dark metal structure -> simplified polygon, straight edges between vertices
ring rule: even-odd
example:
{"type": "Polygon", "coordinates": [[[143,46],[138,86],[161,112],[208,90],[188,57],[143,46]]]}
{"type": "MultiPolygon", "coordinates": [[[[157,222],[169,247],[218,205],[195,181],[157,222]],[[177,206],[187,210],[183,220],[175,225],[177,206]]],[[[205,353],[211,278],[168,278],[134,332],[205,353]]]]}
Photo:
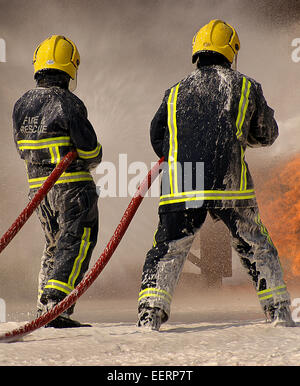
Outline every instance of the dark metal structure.
{"type": "Polygon", "coordinates": [[[207,216],[207,218],[201,229],[196,236],[192,247],[187,259],[199,268],[199,276],[205,280],[207,287],[222,287],[222,278],[228,277],[232,277],[232,252],[230,235],[226,226],[220,221],[214,222],[210,216],[207,216]]]}

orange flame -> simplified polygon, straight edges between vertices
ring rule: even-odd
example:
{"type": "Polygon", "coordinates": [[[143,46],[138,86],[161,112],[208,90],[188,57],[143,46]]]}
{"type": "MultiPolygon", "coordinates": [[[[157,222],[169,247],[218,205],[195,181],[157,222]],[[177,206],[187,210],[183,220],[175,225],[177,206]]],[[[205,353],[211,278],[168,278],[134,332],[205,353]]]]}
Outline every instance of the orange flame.
{"type": "Polygon", "coordinates": [[[278,251],[285,275],[287,279],[292,279],[300,276],[300,155],[296,157],[277,168],[272,172],[270,177],[258,191],[258,200],[260,203],[260,210],[262,218],[267,228],[278,251]]]}

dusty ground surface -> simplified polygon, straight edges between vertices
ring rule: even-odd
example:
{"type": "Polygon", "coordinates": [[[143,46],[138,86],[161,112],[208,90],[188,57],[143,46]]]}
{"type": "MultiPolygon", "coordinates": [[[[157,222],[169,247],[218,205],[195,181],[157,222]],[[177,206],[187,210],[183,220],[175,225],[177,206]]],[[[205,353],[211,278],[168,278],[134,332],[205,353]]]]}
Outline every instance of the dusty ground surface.
{"type": "MultiPolygon", "coordinates": [[[[87,328],[58,330],[51,328],[40,328],[16,343],[1,343],[0,348],[0,365],[5,366],[165,366],[264,366],[290,365],[297,367],[300,363],[300,328],[274,328],[265,322],[254,292],[249,286],[226,286],[219,290],[199,289],[198,294],[193,291],[181,292],[179,288],[174,299],[171,318],[162,327],[160,332],[144,332],[136,327],[136,299],[130,298],[98,300],[86,298],[78,303],[74,318],[91,323],[93,327],[87,328]]],[[[7,322],[0,324],[0,333],[5,332],[22,325],[30,315],[20,312],[21,307],[17,308],[8,317],[7,322]]],[[[291,291],[292,298],[298,298],[300,292],[297,288],[291,291]]],[[[298,315],[295,307],[293,315],[298,315]]]]}

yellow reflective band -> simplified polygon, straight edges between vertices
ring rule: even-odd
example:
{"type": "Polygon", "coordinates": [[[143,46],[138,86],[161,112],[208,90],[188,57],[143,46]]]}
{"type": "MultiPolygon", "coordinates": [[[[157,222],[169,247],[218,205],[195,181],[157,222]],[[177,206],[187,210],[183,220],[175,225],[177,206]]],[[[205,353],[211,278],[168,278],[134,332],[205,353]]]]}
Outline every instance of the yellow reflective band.
{"type": "Polygon", "coordinates": [[[162,198],[172,197],[176,196],[195,195],[200,194],[198,195],[203,195],[204,198],[206,194],[211,195],[219,195],[217,196],[224,195],[241,195],[241,193],[249,194],[250,193],[254,193],[254,189],[249,189],[241,192],[240,190],[230,191],[210,190],[193,191],[185,192],[180,192],[175,195],[176,194],[168,194],[160,196],[162,198]]]}
{"type": "Polygon", "coordinates": [[[262,235],[263,235],[267,238],[267,242],[272,246],[275,247],[271,238],[266,228],[262,222],[259,213],[255,219],[255,223],[260,227],[260,231],[262,235]]]}
{"type": "Polygon", "coordinates": [[[72,286],[70,287],[75,287],[75,282],[78,277],[79,273],[80,273],[82,264],[86,257],[91,243],[90,242],[91,228],[84,228],[84,230],[81,241],[80,249],[78,254],[73,265],[72,271],[69,277],[68,281],[68,285],[72,286]]]}
{"type": "Polygon", "coordinates": [[[59,146],[52,146],[50,147],[49,148],[49,149],[51,157],[51,163],[56,164],[58,164],[59,163],[61,158],[60,155],[59,146]]]}
{"type": "Polygon", "coordinates": [[[273,288],[260,291],[257,292],[257,294],[259,298],[259,300],[264,300],[273,297],[274,294],[278,295],[282,294],[286,292],[286,285],[280,285],[282,286],[275,287],[273,288]]]}
{"type": "Polygon", "coordinates": [[[76,173],[67,173],[61,177],[60,177],[56,183],[56,184],[74,182],[85,181],[89,181],[93,180],[91,175],[90,174],[86,172],[82,172],[82,174],[76,173]]]}
{"type": "MultiPolygon", "coordinates": [[[[244,77],[243,76],[243,81],[242,85],[241,96],[239,103],[239,107],[238,114],[236,121],[236,129],[237,127],[236,135],[238,139],[243,133],[242,128],[244,121],[249,102],[249,97],[251,85],[251,82],[244,77]]],[[[246,189],[247,187],[247,169],[244,158],[244,150],[241,144],[241,169],[240,190],[242,191],[246,189]]]]}
{"type": "Polygon", "coordinates": [[[168,160],[169,170],[170,192],[173,193],[178,193],[177,170],[177,157],[178,151],[177,130],[176,107],[178,92],[180,83],[178,83],[176,87],[171,89],[170,94],[168,100],[168,117],[169,139],[169,151],[168,160]]]}
{"type": "Polygon", "coordinates": [[[172,88],[168,99],[168,118],[169,138],[169,153],[168,158],[169,172],[170,190],[172,194],[173,192],[173,186],[172,167],[172,160],[173,154],[172,156],[173,146],[173,132],[171,122],[172,115],[171,112],[171,103],[174,90],[174,88],[172,88]]]}
{"type": "Polygon", "coordinates": [[[247,169],[244,158],[244,150],[242,146],[241,147],[241,173],[240,190],[242,191],[246,190],[247,186],[247,169]]]}
{"type": "Polygon", "coordinates": [[[237,130],[236,135],[238,139],[242,134],[242,128],[244,121],[249,102],[249,97],[251,85],[251,81],[247,81],[246,77],[243,77],[241,96],[239,103],[239,107],[238,114],[236,121],[236,126],[237,130]]]}
{"type": "Polygon", "coordinates": [[[56,160],[56,164],[59,164],[61,160],[60,151],[59,152],[59,147],[55,147],[56,151],[56,156],[57,154],[56,160]]]}
{"type": "Polygon", "coordinates": [[[47,138],[39,140],[23,140],[17,141],[20,150],[33,150],[44,149],[49,148],[55,146],[70,146],[72,145],[70,137],[53,137],[51,138],[47,138]]]}
{"type": "Polygon", "coordinates": [[[249,97],[251,85],[251,83],[249,80],[247,84],[246,101],[245,106],[243,110],[242,119],[240,125],[240,129],[241,133],[240,136],[242,133],[242,128],[244,121],[246,112],[248,107],[249,101],[249,97]]]}
{"type": "Polygon", "coordinates": [[[232,200],[251,199],[255,198],[255,193],[253,188],[248,190],[240,191],[212,191],[214,190],[203,191],[181,192],[176,195],[174,194],[162,195],[160,198],[160,206],[163,205],[178,203],[190,201],[203,200],[232,200]]]}
{"type": "Polygon", "coordinates": [[[54,289],[61,291],[67,294],[71,293],[74,288],[67,283],[62,282],[57,280],[49,280],[45,286],[45,288],[54,289]]]}
{"type": "Polygon", "coordinates": [[[171,301],[172,297],[167,291],[155,288],[147,288],[141,291],[140,290],[138,301],[146,297],[153,297],[162,298],[168,302],[169,304],[171,301]]]}
{"type": "Polygon", "coordinates": [[[153,237],[153,247],[156,247],[157,243],[155,237],[158,230],[157,228],[156,230],[153,237]]]}
{"type": "Polygon", "coordinates": [[[55,163],[55,156],[53,150],[53,149],[51,146],[49,149],[51,157],[51,163],[55,163]]]}
{"type": "Polygon", "coordinates": [[[173,193],[178,193],[178,179],[177,160],[178,150],[177,131],[177,121],[176,116],[177,108],[176,110],[177,103],[178,91],[180,83],[176,86],[175,93],[173,111],[173,115],[174,135],[174,186],[175,192],[173,193]]]}
{"type": "Polygon", "coordinates": [[[244,96],[245,87],[246,79],[244,76],[243,79],[241,95],[239,103],[238,115],[236,121],[236,126],[237,130],[236,134],[237,138],[239,136],[240,128],[241,113],[243,104],[244,96]]]}
{"type": "MultiPolygon", "coordinates": [[[[74,172],[68,173],[64,172],[55,183],[56,184],[68,183],[72,182],[89,181],[94,180],[89,172],[74,172]]],[[[34,178],[28,179],[30,189],[41,187],[48,177],[37,177],[39,178],[34,178]]]]}
{"type": "Polygon", "coordinates": [[[244,196],[240,197],[236,196],[228,197],[221,197],[223,196],[217,197],[207,197],[203,198],[199,197],[187,198],[181,199],[177,199],[166,201],[160,202],[159,206],[170,204],[172,204],[184,202],[202,200],[212,201],[215,200],[224,200],[251,199],[255,198],[255,195],[250,195],[248,196],[244,196]]]}
{"type": "Polygon", "coordinates": [[[258,295],[263,294],[274,291],[276,291],[280,289],[286,289],[286,285],[280,285],[282,286],[278,286],[273,288],[262,290],[257,292],[258,295]]]}
{"type": "Polygon", "coordinates": [[[101,150],[101,148],[102,146],[98,143],[95,149],[94,149],[90,151],[85,151],[78,148],[76,149],[79,157],[83,159],[90,159],[94,158],[98,156],[101,150]]]}

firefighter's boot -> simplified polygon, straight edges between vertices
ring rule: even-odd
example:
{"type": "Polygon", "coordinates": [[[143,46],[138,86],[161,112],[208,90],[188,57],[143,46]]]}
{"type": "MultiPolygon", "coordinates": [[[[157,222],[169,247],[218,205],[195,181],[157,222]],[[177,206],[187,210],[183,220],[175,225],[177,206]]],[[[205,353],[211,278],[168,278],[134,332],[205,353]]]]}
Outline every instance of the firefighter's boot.
{"type": "Polygon", "coordinates": [[[277,327],[295,327],[296,325],[292,318],[291,313],[289,306],[287,302],[283,302],[271,308],[266,312],[267,320],[270,321],[272,326],[277,327]]]}
{"type": "Polygon", "coordinates": [[[162,321],[164,317],[164,311],[161,309],[157,307],[146,307],[148,308],[143,308],[139,314],[139,319],[137,325],[138,327],[142,327],[144,329],[150,330],[159,331],[162,321]]]}

